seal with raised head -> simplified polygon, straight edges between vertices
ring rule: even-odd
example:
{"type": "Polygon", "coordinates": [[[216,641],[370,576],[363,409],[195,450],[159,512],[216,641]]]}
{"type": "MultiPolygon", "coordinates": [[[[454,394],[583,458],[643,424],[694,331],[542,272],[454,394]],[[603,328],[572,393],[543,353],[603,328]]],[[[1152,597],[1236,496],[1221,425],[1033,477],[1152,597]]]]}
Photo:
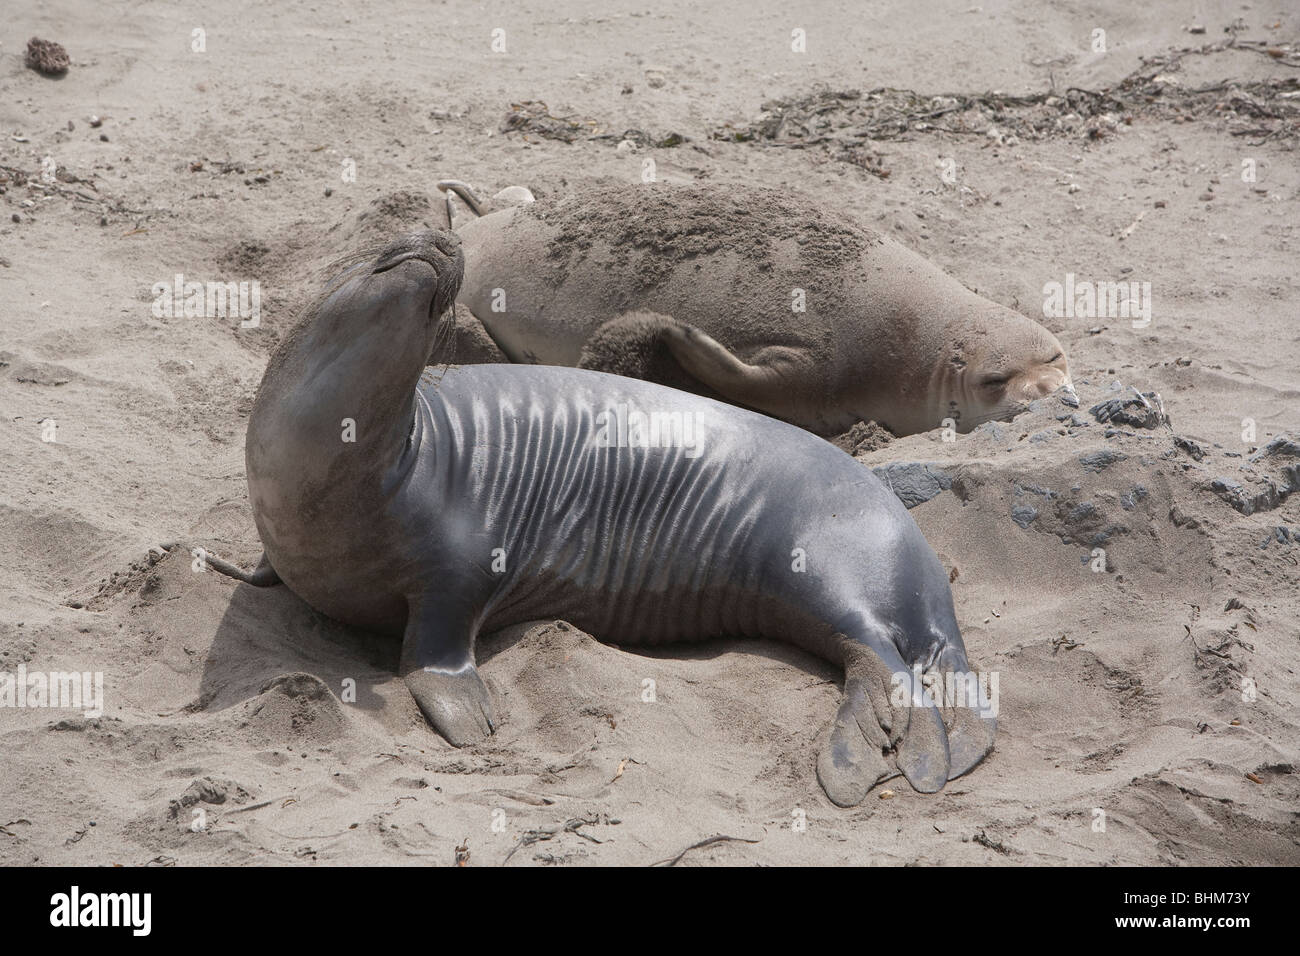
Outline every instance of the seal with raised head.
{"type": "MultiPolygon", "coordinates": [[[[1049,330],[1020,313],[979,296],[917,254],[809,198],[787,190],[752,186],[599,185],[567,198],[510,204],[458,226],[468,261],[460,298],[511,362],[586,367],[662,382],[752,408],[821,434],[839,434],[860,420],[875,420],[900,436],[943,426],[948,418],[963,433],[985,421],[1011,418],[1034,400],[1063,388],[1063,399],[1076,403],[1064,349],[1049,330]]],[[[476,213],[484,209],[458,181],[442,181],[438,187],[461,195],[476,213]]]]}
{"type": "Polygon", "coordinates": [[[931,693],[934,676],[971,675],[944,568],[901,503],[870,471],[828,443],[798,428],[734,406],[638,380],[578,369],[494,364],[429,371],[425,365],[462,277],[460,240],[446,232],[412,234],[341,269],[271,359],[249,418],[246,451],[249,492],[268,567],[303,600],[332,618],[377,632],[403,635],[400,672],[428,722],[454,746],[480,741],[497,724],[492,701],[475,665],[475,636],[516,623],[561,617],[597,637],[632,645],[739,635],[783,639],[845,666],[845,694],[818,765],[818,777],[835,804],[856,805],[877,781],[900,772],[920,791],[932,792],[978,763],[991,747],[995,724],[987,701],[931,693]]]}

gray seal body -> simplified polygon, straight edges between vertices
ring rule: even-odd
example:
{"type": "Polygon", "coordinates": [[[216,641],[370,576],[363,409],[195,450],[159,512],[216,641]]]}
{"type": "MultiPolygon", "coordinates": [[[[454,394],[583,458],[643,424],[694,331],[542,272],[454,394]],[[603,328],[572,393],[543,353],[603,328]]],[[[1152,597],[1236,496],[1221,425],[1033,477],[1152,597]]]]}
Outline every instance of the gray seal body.
{"type": "Polygon", "coordinates": [[[917,789],[932,792],[979,761],[992,745],[993,722],[971,708],[924,701],[921,673],[969,672],[945,571],[904,507],[870,471],[828,443],[796,427],[721,402],[633,379],[580,369],[486,364],[438,371],[424,368],[442,312],[452,304],[461,266],[459,243],[445,232],[410,236],[342,274],[272,360],[250,419],[247,448],[250,497],[268,560],[288,588],[329,616],[366,629],[403,635],[401,672],[427,719],[454,745],[470,744],[491,732],[496,717],[473,658],[476,635],[520,622],[559,616],[611,643],[638,645],[736,635],[789,641],[846,667],[845,698],[818,766],[819,779],[836,804],[855,805],[878,780],[901,771],[917,789]]]}

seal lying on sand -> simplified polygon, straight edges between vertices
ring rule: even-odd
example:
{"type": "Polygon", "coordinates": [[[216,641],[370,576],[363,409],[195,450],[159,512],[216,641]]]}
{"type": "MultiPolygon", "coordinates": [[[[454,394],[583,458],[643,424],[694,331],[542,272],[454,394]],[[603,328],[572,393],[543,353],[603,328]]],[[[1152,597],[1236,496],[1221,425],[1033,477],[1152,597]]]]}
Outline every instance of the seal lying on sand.
{"type": "Polygon", "coordinates": [[[495,728],[493,705],[475,666],[475,636],[510,624],[560,616],[599,637],[630,645],[732,635],[782,638],[845,666],[845,696],[817,770],[824,789],[836,804],[855,805],[877,781],[900,770],[918,791],[933,792],[977,763],[991,747],[994,725],[980,710],[926,697],[922,671],[943,675],[969,671],[945,571],[903,506],[872,473],[828,443],[800,429],[735,407],[641,381],[585,370],[500,364],[452,368],[438,378],[424,366],[462,277],[460,241],[447,232],[412,234],[343,270],[270,360],[249,419],[246,453],[250,500],[270,567],[300,598],[331,617],[365,629],[403,635],[400,672],[427,719],[453,745],[477,742],[495,728]]]}
{"type": "MultiPolygon", "coordinates": [[[[1023,315],[979,296],[908,249],[798,194],[772,188],[653,185],[600,186],[558,201],[522,202],[469,221],[458,229],[466,247],[467,268],[460,298],[511,362],[588,367],[656,380],[753,408],[821,434],[839,434],[860,420],[876,420],[900,436],[939,427],[950,418],[963,433],[988,420],[1011,418],[1031,401],[1064,387],[1067,402],[1073,395],[1066,356],[1053,333],[1023,315]],[[665,347],[677,369],[667,372],[653,368],[665,347]]],[[[482,208],[461,182],[443,181],[438,187],[461,195],[475,212],[482,208]]]]}

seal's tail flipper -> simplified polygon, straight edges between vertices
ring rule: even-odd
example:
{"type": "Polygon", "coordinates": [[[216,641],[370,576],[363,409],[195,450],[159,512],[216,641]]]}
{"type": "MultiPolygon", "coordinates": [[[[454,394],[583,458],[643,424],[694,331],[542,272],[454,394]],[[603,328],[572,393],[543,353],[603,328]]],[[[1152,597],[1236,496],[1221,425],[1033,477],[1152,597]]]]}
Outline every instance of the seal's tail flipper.
{"type": "MultiPolygon", "coordinates": [[[[909,668],[891,641],[883,639],[854,639],[842,636],[845,673],[845,693],[831,730],[829,742],[818,759],[817,776],[829,798],[838,806],[857,806],[877,783],[901,773],[919,793],[937,793],[947,781],[968,772],[992,750],[995,721],[973,705],[962,705],[960,695],[950,699],[942,688],[936,691],[916,669],[909,668]]],[[[945,656],[941,662],[953,664],[954,672],[966,673],[965,654],[945,656]]],[[[940,672],[945,680],[952,674],[940,672]]]]}
{"type": "Polygon", "coordinates": [[[449,224],[454,224],[453,206],[451,197],[453,193],[464,201],[476,217],[481,217],[484,213],[483,205],[469,185],[461,181],[453,180],[442,180],[436,184],[438,189],[444,193],[449,224]]]}
{"type": "Polygon", "coordinates": [[[942,682],[943,694],[934,694],[946,729],[949,753],[949,781],[963,775],[979,763],[992,750],[996,733],[997,690],[996,675],[990,672],[981,673],[972,670],[960,639],[948,644],[933,662],[928,670],[942,682]]]}
{"type": "Polygon", "coordinates": [[[206,549],[194,547],[184,542],[179,541],[162,544],[163,550],[168,551],[179,548],[190,552],[205,565],[231,578],[256,587],[271,587],[282,583],[278,575],[271,566],[264,552],[256,568],[250,572],[207,552],[206,549]]]}
{"type": "Polygon", "coordinates": [[[836,806],[851,807],[859,805],[873,786],[901,772],[887,759],[902,733],[892,720],[888,697],[891,676],[881,660],[842,636],[846,647],[844,697],[832,726],[829,742],[818,757],[817,777],[828,797],[836,806]]]}
{"type": "Polygon", "coordinates": [[[504,188],[494,195],[489,203],[485,203],[479,199],[468,184],[455,180],[442,180],[437,183],[437,188],[445,194],[446,211],[449,225],[454,229],[454,211],[451,197],[453,193],[461,198],[477,218],[511,205],[524,205],[534,202],[535,198],[531,191],[525,187],[516,185],[504,188]]]}
{"type": "Polygon", "coordinates": [[[955,706],[944,710],[950,756],[949,780],[955,779],[972,769],[992,750],[996,728],[996,716],[983,716],[975,709],[969,706],[955,706]]]}

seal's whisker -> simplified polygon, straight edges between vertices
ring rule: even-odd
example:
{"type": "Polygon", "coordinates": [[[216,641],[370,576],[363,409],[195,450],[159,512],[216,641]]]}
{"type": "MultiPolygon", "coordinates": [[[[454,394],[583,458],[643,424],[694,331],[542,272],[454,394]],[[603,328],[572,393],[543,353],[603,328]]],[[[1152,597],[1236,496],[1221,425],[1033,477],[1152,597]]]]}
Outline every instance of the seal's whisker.
{"type": "Polygon", "coordinates": [[[439,371],[434,381],[440,383],[442,377],[451,365],[455,364],[455,359],[459,330],[455,316],[455,307],[453,303],[439,320],[437,329],[435,333],[433,346],[429,353],[431,357],[443,352],[444,345],[446,345],[445,357],[443,361],[437,364],[439,371]]]}

